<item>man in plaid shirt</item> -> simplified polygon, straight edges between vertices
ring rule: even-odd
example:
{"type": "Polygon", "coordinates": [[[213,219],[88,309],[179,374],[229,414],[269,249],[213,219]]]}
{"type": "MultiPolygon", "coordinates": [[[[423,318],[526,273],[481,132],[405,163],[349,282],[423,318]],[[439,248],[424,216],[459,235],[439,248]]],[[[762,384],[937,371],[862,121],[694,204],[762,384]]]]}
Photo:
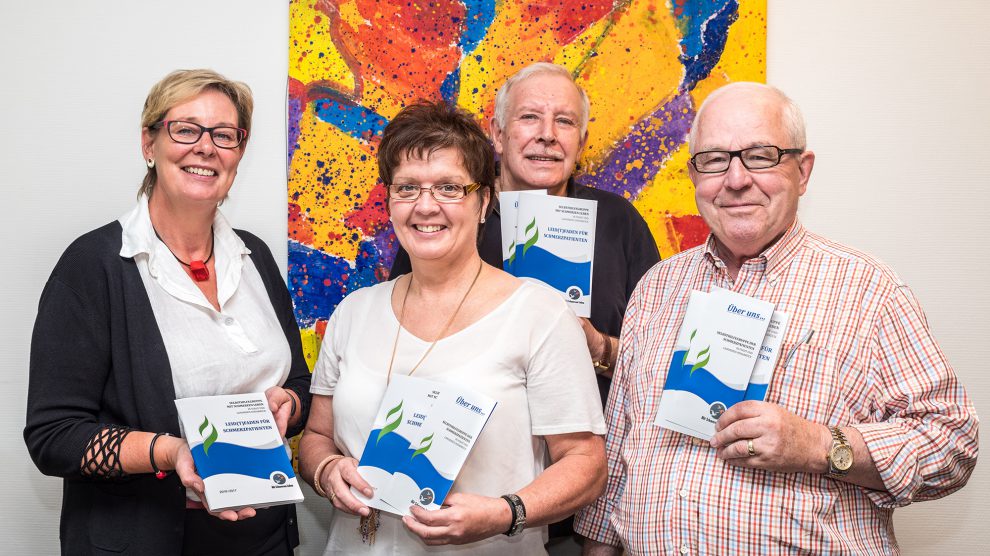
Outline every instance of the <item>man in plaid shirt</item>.
{"type": "Polygon", "coordinates": [[[816,155],[806,149],[804,123],[799,108],[777,88],[755,83],[734,83],[711,94],[699,110],[689,138],[692,156],[688,170],[695,185],[698,210],[712,231],[707,243],[659,263],[644,276],[630,299],[623,326],[614,383],[606,410],[609,478],[604,495],[580,514],[575,529],[587,538],[583,554],[711,554],[898,554],[892,519],[893,508],[948,495],[965,485],[977,460],[978,419],[971,402],[930,331],[917,299],[892,270],[870,256],[807,231],[797,218],[798,199],[806,190],[816,155]],[[765,402],[747,401],[733,405],[720,416],[710,443],[654,426],[668,366],[691,290],[709,291],[714,285],[768,301],[791,316],[765,402]]]}

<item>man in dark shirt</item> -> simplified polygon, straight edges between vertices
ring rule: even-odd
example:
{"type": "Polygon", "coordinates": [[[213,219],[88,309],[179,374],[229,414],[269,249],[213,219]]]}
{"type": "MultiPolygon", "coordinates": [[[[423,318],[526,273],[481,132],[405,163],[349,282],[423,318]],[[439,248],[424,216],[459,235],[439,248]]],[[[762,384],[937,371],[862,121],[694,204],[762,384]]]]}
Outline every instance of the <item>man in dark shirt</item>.
{"type": "MultiPolygon", "coordinates": [[[[491,136],[500,159],[498,187],[500,191],[536,190],[545,189],[548,194],[598,201],[593,273],[594,294],[592,298],[590,319],[581,319],[592,358],[595,362],[603,406],[608,394],[612,366],[615,362],[619,334],[628,299],[643,274],[660,260],[658,249],[645,221],[631,203],[619,195],[580,185],[571,177],[586,142],[590,106],[586,94],[574,81],[569,71],[562,66],[540,62],[528,66],[509,78],[496,94],[495,113],[491,121],[491,136]]],[[[479,243],[479,251],[484,262],[502,268],[501,221],[498,205],[485,224],[479,243]]],[[[411,270],[407,254],[400,247],[389,275],[394,278],[411,270]]]]}

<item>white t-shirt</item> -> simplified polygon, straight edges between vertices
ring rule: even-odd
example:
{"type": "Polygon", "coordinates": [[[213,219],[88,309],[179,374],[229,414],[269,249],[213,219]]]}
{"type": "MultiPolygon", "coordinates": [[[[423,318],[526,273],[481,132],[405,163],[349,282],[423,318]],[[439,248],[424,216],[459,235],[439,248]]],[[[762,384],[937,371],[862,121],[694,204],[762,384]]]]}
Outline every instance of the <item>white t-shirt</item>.
{"type": "MultiPolygon", "coordinates": [[[[413,376],[459,385],[495,398],[499,403],[454,483],[452,491],[496,497],[521,490],[541,473],[549,461],[543,435],[588,431],[603,435],[605,428],[593,366],[579,321],[553,291],[525,281],[511,296],[490,313],[468,327],[438,342],[413,376]]],[[[390,302],[395,280],[353,292],[337,308],[329,322],[312,380],[311,393],[333,396],[334,439],[344,455],[360,458],[386,386],[387,369],[398,323],[390,302]]],[[[405,527],[397,516],[383,512],[374,545],[363,544],[358,529],[359,517],[335,511],[325,554],[369,554],[468,553],[473,556],[544,554],[545,528],[530,528],[512,538],[500,535],[465,546],[428,547],[405,527]]],[[[398,342],[392,374],[406,374],[431,345],[403,330],[398,342]]]]}

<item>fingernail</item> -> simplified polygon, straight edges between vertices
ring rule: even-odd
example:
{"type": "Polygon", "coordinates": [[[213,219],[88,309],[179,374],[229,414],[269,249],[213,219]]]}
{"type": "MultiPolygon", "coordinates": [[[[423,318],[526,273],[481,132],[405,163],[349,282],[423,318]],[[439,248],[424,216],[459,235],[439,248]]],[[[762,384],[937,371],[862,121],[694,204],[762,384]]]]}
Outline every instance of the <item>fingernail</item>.
{"type": "Polygon", "coordinates": [[[370,497],[374,494],[372,489],[368,488],[369,489],[365,489],[363,492],[366,497],[370,497]]]}

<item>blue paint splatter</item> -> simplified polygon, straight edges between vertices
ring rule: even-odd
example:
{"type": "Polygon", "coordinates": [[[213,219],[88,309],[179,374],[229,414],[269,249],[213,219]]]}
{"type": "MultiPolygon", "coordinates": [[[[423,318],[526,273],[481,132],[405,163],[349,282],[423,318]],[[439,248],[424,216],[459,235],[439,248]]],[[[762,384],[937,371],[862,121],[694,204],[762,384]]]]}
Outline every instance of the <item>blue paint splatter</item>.
{"type": "Polygon", "coordinates": [[[724,50],[729,28],[738,18],[738,4],[736,0],[728,0],[723,3],[715,2],[711,0],[686,1],[681,8],[681,15],[677,16],[678,24],[681,29],[683,38],[680,42],[682,51],[680,59],[686,70],[682,90],[689,91],[695,88],[698,82],[706,78],[718,62],[724,50]]]}
{"type": "Polygon", "coordinates": [[[367,108],[359,105],[332,90],[326,89],[316,90],[320,97],[313,101],[315,114],[319,119],[336,127],[354,138],[364,141],[369,141],[375,136],[380,136],[388,122],[387,119],[367,108]]]}
{"type": "Polygon", "coordinates": [[[297,242],[289,240],[288,245],[288,287],[292,296],[297,324],[302,328],[312,328],[318,320],[327,320],[335,308],[349,293],[378,282],[381,254],[373,241],[362,241],[359,246],[358,254],[354,265],[342,258],[329,255],[297,242]]]}
{"type": "MultiPolygon", "coordinates": [[[[465,11],[464,30],[459,39],[458,45],[462,53],[462,60],[472,54],[478,45],[482,41],[495,17],[495,0],[464,0],[465,11]]],[[[461,66],[459,65],[446,76],[440,88],[441,98],[447,103],[453,105],[457,103],[460,89],[460,82],[461,66]]]]}
{"type": "Polygon", "coordinates": [[[448,74],[441,85],[440,90],[441,98],[449,105],[456,105],[459,96],[460,84],[460,65],[448,74]]]}
{"type": "Polygon", "coordinates": [[[460,38],[459,45],[464,56],[470,55],[485,36],[495,16],[495,0],[462,0],[465,7],[465,29],[460,38]]]}

